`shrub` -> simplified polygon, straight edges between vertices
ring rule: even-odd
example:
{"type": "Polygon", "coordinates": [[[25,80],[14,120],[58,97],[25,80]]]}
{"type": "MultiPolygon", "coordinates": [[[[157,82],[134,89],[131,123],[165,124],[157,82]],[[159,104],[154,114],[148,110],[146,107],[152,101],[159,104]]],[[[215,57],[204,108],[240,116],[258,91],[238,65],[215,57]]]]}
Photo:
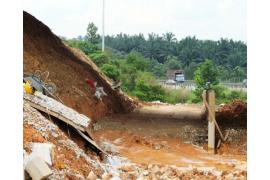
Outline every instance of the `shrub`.
{"type": "Polygon", "coordinates": [[[137,96],[140,100],[149,101],[154,101],[158,100],[164,102],[165,91],[164,90],[160,85],[146,83],[145,81],[141,80],[139,80],[136,84],[135,89],[132,93],[132,95],[137,96]]]}
{"type": "Polygon", "coordinates": [[[118,81],[120,77],[120,73],[116,66],[111,64],[103,64],[101,69],[107,76],[115,81],[118,81]]]}
{"type": "Polygon", "coordinates": [[[216,85],[218,86],[214,86],[213,89],[215,90],[216,96],[216,100],[218,104],[223,103],[227,103],[231,102],[236,99],[240,99],[241,100],[246,101],[247,97],[246,92],[243,91],[231,90],[230,89],[226,87],[221,85],[216,85]]]}
{"type": "Polygon", "coordinates": [[[69,46],[80,49],[81,50],[86,54],[88,55],[92,53],[93,53],[98,50],[97,46],[88,42],[88,41],[73,39],[71,40],[67,40],[65,41],[69,46]]]}
{"type": "Polygon", "coordinates": [[[190,97],[191,95],[191,91],[187,89],[183,88],[179,89],[166,89],[165,102],[172,104],[181,103],[186,103],[190,97]]]}
{"type": "Polygon", "coordinates": [[[102,67],[102,65],[108,63],[109,61],[109,57],[107,53],[105,52],[96,52],[92,54],[91,53],[90,57],[93,61],[98,67],[102,67]]]}

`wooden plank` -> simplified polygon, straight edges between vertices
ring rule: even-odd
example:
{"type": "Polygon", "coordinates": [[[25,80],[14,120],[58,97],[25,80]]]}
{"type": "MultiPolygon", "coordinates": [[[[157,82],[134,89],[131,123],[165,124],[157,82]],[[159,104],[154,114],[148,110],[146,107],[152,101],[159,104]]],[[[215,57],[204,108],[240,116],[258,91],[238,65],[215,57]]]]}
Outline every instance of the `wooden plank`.
{"type": "MultiPolygon", "coordinates": [[[[86,129],[76,125],[64,117],[54,112],[44,108],[44,107],[41,106],[37,104],[33,103],[30,101],[26,100],[31,106],[35,108],[51,115],[67,123],[76,129],[79,134],[92,145],[100,152],[104,153],[105,154],[107,153],[105,152],[92,140],[84,134],[81,132],[85,132],[86,130],[86,129]]],[[[92,138],[90,134],[88,135],[92,138]]]]}
{"type": "Polygon", "coordinates": [[[92,145],[100,152],[105,153],[103,154],[108,154],[100,148],[96,143],[83,133],[81,131],[77,130],[78,133],[86,140],[92,145]]]}
{"type": "Polygon", "coordinates": [[[74,124],[83,128],[88,127],[88,126],[91,122],[91,119],[84,115],[77,112],[73,109],[54,99],[42,94],[38,92],[33,95],[24,93],[23,95],[24,99],[30,101],[35,104],[44,108],[41,108],[51,112],[54,112],[56,116],[60,116],[65,118],[64,119],[74,124]]]}
{"type": "Polygon", "coordinates": [[[44,112],[59,119],[60,120],[64,121],[65,122],[70,125],[76,129],[78,129],[84,132],[85,130],[85,128],[77,125],[68,119],[61,115],[44,107],[38,104],[32,102],[26,99],[24,100],[32,106],[32,107],[44,112]]]}
{"type": "MultiPolygon", "coordinates": [[[[106,154],[91,138],[93,138],[90,136],[92,136],[90,132],[86,132],[89,133],[90,138],[83,133],[84,132],[89,128],[87,126],[83,126],[80,124],[73,123],[76,122],[76,118],[73,122],[72,119],[68,119],[67,117],[63,115],[59,109],[64,109],[65,113],[68,114],[70,114],[66,111],[70,111],[73,113],[72,115],[73,119],[75,117],[83,118],[81,119],[83,120],[78,122],[82,122],[85,124],[86,117],[82,116],[78,113],[73,110],[73,109],[67,107],[66,109],[65,106],[63,104],[59,105],[59,102],[56,102],[48,97],[43,95],[38,95],[38,97],[36,97],[32,95],[26,95],[25,97],[24,95],[24,100],[32,106],[32,107],[37,109],[43,112],[55,117],[60,120],[61,120],[76,129],[79,134],[87,141],[99,152],[106,154]],[[47,106],[46,108],[46,103],[42,102],[38,102],[44,100],[42,99],[50,101],[50,103],[54,104],[54,103],[57,105],[62,107],[60,108],[57,109],[57,106],[55,111],[54,111],[51,106],[53,106],[50,104],[50,110],[47,106]],[[77,113],[75,115],[74,117],[74,113],[77,113]]],[[[88,126],[91,121],[89,118],[89,121],[88,126]]]]}

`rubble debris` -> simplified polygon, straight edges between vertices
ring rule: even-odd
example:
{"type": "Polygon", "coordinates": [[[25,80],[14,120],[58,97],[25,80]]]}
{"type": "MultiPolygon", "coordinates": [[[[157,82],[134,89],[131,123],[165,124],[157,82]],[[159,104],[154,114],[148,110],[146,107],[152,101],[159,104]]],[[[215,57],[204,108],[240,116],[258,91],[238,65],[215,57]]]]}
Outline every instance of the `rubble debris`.
{"type": "Polygon", "coordinates": [[[52,166],[54,157],[54,153],[53,149],[54,145],[50,143],[32,143],[30,144],[32,152],[28,155],[25,154],[24,157],[24,163],[27,164],[27,162],[32,160],[33,159],[37,157],[39,157],[50,166],[52,166]]]}
{"type": "Polygon", "coordinates": [[[38,157],[36,157],[32,159],[26,164],[26,170],[32,178],[34,180],[39,180],[44,179],[50,175],[52,174],[52,172],[51,170],[42,158],[38,157]]]}
{"type": "Polygon", "coordinates": [[[94,180],[98,179],[97,175],[96,175],[92,170],[87,177],[87,180],[94,180]]]}
{"type": "MultiPolygon", "coordinates": [[[[70,108],[69,108],[55,100],[40,93],[34,94],[36,95],[32,95],[24,94],[24,99],[32,106],[37,109],[54,116],[59,119],[65,122],[74,127],[81,136],[91,144],[91,145],[98,154],[102,152],[103,153],[105,153],[94,141],[80,131],[87,131],[89,122],[91,122],[91,120],[85,116],[78,113],[70,108]]],[[[87,134],[90,136],[91,138],[91,134],[87,134]]]]}
{"type": "Polygon", "coordinates": [[[120,81],[114,81],[112,85],[112,89],[115,90],[120,90],[120,88],[122,84],[122,82],[120,81]]]}
{"type": "Polygon", "coordinates": [[[56,92],[56,88],[57,89],[55,84],[49,81],[51,80],[48,79],[49,75],[49,71],[46,71],[42,73],[41,72],[40,70],[36,70],[34,74],[30,73],[24,73],[24,77],[23,80],[24,82],[28,82],[30,83],[33,90],[38,91],[46,95],[52,95],[56,92]],[[44,78],[42,77],[45,73],[46,77],[44,78]]]}
{"type": "Polygon", "coordinates": [[[96,90],[95,95],[99,100],[103,100],[102,99],[103,96],[107,96],[108,95],[104,92],[103,87],[97,87],[96,90]]]}
{"type": "MultiPolygon", "coordinates": [[[[23,114],[24,116],[23,120],[26,127],[30,126],[36,130],[36,132],[32,131],[33,133],[37,133],[41,134],[44,138],[46,143],[51,143],[55,145],[54,152],[54,157],[53,161],[52,170],[53,174],[48,177],[48,179],[55,180],[60,180],[64,179],[68,177],[75,179],[85,179],[91,170],[98,175],[102,174],[104,167],[99,161],[98,157],[91,154],[86,154],[86,152],[77,145],[74,141],[70,140],[64,132],[56,125],[51,121],[43,116],[35,109],[31,107],[28,103],[24,102],[23,108],[24,112],[23,114]]],[[[27,137],[29,136],[24,136],[24,149],[29,146],[31,151],[31,141],[34,139],[27,137]]],[[[35,134],[32,135],[35,136],[35,134]]]]}

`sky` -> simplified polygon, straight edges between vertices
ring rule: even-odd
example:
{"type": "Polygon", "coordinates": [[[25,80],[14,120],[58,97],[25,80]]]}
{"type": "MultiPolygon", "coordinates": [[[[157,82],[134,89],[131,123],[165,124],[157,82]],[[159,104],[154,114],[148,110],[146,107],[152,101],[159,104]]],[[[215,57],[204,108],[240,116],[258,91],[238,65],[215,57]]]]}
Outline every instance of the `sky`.
{"type": "MultiPolygon", "coordinates": [[[[215,40],[222,38],[226,38],[236,40],[240,40],[246,42],[246,0],[105,0],[105,34],[115,35],[119,33],[136,34],[143,33],[146,38],[148,33],[162,34],[168,32],[173,32],[179,40],[188,36],[195,36],[199,39],[206,40],[206,39],[215,40]]],[[[44,23],[56,34],[64,37],[71,38],[86,34],[86,29],[89,22],[93,22],[98,28],[98,33],[101,34],[102,26],[102,0],[24,0],[24,10],[31,14],[44,23]]]]}

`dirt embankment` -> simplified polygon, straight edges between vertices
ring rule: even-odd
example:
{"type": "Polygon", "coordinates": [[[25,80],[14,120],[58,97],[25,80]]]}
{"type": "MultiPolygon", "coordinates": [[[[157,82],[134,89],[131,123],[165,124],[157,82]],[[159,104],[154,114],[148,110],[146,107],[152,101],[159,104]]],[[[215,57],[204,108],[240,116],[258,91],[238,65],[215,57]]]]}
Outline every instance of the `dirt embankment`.
{"type": "Polygon", "coordinates": [[[247,125],[247,103],[240,100],[236,100],[231,103],[225,105],[219,108],[218,109],[216,114],[218,122],[223,126],[228,126],[245,127],[246,129],[247,125]]]}
{"type": "Polygon", "coordinates": [[[64,45],[60,39],[55,35],[51,31],[48,27],[31,15],[24,11],[23,16],[23,59],[24,57],[23,65],[24,65],[23,69],[24,73],[33,73],[37,70],[45,71],[49,71],[50,75],[50,80],[55,83],[57,87],[57,91],[56,95],[68,106],[89,117],[95,121],[96,120],[111,113],[119,113],[131,111],[134,107],[134,103],[131,99],[119,92],[113,91],[111,87],[110,80],[101,73],[95,65],[88,57],[78,50],[75,50],[64,45]],[[85,82],[87,78],[96,81],[98,86],[102,86],[108,95],[100,101],[95,98],[94,93],[85,82]]]}

